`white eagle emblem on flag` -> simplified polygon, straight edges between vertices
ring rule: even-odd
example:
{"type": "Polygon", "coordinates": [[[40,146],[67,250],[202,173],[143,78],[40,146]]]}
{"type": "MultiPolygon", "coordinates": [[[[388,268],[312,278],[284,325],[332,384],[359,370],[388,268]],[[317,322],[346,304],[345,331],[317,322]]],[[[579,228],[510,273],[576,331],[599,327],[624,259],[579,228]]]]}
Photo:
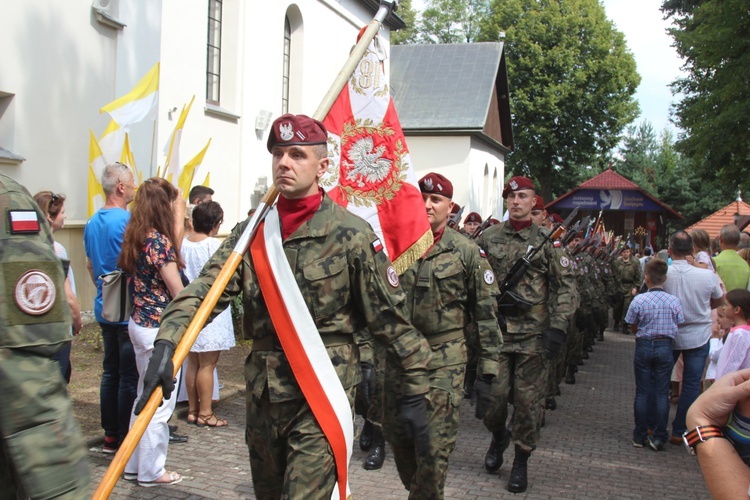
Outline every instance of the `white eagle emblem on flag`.
{"type": "Polygon", "coordinates": [[[380,145],[373,149],[373,141],[372,137],[363,137],[354,143],[348,151],[349,157],[353,160],[353,164],[343,160],[346,166],[350,168],[346,176],[348,180],[355,181],[359,187],[365,186],[365,182],[374,183],[384,180],[388,175],[392,166],[392,161],[382,157],[386,151],[386,146],[380,145]]]}
{"type": "Polygon", "coordinates": [[[291,123],[281,123],[279,127],[280,138],[284,141],[290,141],[294,136],[292,125],[291,123]]]}

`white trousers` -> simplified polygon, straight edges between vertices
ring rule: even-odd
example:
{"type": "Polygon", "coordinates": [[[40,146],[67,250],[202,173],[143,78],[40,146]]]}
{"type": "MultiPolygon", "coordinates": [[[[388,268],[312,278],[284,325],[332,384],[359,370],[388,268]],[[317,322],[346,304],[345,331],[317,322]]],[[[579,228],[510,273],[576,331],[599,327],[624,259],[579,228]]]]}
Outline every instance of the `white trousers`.
{"type": "MultiPolygon", "coordinates": [[[[166,472],[165,466],[169,441],[169,431],[167,423],[173,413],[177,399],[174,393],[170,399],[164,400],[162,404],[156,411],[139,443],[125,468],[125,472],[129,474],[138,474],[138,480],[144,482],[156,481],[166,472]]],[[[153,344],[159,328],[146,328],[136,325],[131,317],[128,326],[128,330],[134,350],[137,368],[139,376],[136,401],[142,396],[144,376],[153,350],[153,344]]],[[[131,412],[130,427],[132,427],[137,417],[131,412]]]]}

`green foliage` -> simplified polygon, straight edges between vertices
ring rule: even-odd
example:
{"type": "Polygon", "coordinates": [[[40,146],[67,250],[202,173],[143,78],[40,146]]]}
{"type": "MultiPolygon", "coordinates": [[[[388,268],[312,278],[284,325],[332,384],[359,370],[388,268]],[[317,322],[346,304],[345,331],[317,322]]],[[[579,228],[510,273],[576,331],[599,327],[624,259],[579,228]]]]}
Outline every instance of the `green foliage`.
{"type": "Polygon", "coordinates": [[[479,25],[482,18],[487,14],[488,6],[488,0],[426,0],[420,28],[420,42],[425,43],[470,43],[476,41],[479,31],[479,25]]]}
{"type": "Polygon", "coordinates": [[[570,180],[582,174],[584,165],[595,171],[602,169],[608,160],[607,155],[619,141],[621,132],[638,116],[638,106],[633,97],[640,80],[633,55],[628,50],[623,36],[606,17],[603,6],[596,0],[492,0],[488,14],[480,24],[480,41],[505,40],[516,150],[508,159],[507,169],[516,174],[531,175],[538,183],[546,200],[565,191],[571,186],[570,180]]]}
{"type": "Polygon", "coordinates": [[[390,41],[391,45],[410,44],[417,43],[419,34],[417,23],[417,13],[412,7],[412,0],[401,0],[398,5],[397,14],[406,23],[406,28],[391,32],[390,41]]]}
{"type": "Polygon", "coordinates": [[[735,190],[739,184],[746,192],[750,186],[744,168],[750,157],[750,12],[747,0],[670,0],[663,2],[662,9],[673,21],[676,27],[670,30],[678,52],[684,59],[687,76],[673,83],[673,91],[685,95],[674,108],[678,125],[685,131],[676,144],[677,149],[693,160],[695,166],[705,177],[717,175],[735,190]]]}
{"type": "Polygon", "coordinates": [[[613,164],[617,172],[625,176],[684,216],[685,220],[667,220],[667,233],[690,226],[727,204],[734,198],[731,187],[714,179],[703,176],[695,169],[692,161],[679,154],[675,149],[673,136],[669,130],[664,131],[657,137],[650,122],[645,121],[638,126],[629,126],[620,150],[621,158],[613,164]]]}

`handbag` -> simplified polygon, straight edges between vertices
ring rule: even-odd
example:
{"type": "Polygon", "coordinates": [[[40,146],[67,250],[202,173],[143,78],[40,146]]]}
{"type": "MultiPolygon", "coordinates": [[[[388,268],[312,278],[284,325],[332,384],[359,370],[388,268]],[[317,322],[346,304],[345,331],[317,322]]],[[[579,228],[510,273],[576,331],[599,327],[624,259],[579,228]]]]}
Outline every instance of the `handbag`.
{"type": "Polygon", "coordinates": [[[99,276],[99,278],[102,282],[102,318],[107,321],[114,323],[120,323],[128,321],[132,311],[132,301],[127,276],[125,272],[119,269],[99,276]]]}

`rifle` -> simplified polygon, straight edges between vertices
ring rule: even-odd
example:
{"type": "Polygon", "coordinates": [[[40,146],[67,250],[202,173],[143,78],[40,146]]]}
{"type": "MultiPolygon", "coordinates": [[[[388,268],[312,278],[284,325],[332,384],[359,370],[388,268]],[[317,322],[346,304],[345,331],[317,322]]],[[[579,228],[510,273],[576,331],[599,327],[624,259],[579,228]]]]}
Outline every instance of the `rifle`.
{"type": "Polygon", "coordinates": [[[563,247],[567,247],[570,243],[577,235],[582,234],[583,230],[590,224],[590,217],[586,215],[586,217],[578,221],[566,234],[563,238],[561,242],[563,247]]]}
{"type": "Polygon", "coordinates": [[[490,214],[490,215],[482,224],[482,225],[475,229],[475,230],[470,237],[471,240],[475,239],[480,236],[485,229],[489,226],[491,218],[492,218],[492,214],[490,214]]]}
{"type": "Polygon", "coordinates": [[[447,226],[453,229],[457,227],[460,220],[465,207],[461,207],[458,212],[448,219],[447,226]]]}
{"type": "Polygon", "coordinates": [[[538,246],[529,248],[525,254],[515,262],[504,278],[499,287],[500,293],[497,300],[498,306],[503,312],[503,316],[516,316],[518,310],[525,312],[531,311],[532,304],[527,301],[513,291],[531,265],[532,260],[548,241],[557,239],[570,224],[577,214],[578,208],[576,207],[563,223],[556,225],[544,238],[538,246]]]}

